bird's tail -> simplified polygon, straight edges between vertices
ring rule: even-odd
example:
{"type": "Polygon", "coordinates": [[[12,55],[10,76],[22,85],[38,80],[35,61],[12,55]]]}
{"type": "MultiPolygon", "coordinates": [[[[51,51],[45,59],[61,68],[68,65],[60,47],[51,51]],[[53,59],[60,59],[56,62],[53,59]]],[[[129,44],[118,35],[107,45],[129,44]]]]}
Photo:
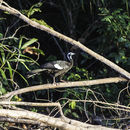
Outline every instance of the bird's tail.
{"type": "Polygon", "coordinates": [[[40,73],[41,72],[47,70],[45,69],[37,69],[27,72],[27,78],[29,78],[40,73]]]}

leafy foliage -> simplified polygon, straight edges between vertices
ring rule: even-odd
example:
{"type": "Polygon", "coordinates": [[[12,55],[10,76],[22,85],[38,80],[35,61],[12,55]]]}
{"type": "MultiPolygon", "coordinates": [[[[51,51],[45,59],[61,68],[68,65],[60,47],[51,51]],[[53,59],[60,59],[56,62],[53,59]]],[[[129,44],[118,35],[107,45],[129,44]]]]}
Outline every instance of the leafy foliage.
{"type": "Polygon", "coordinates": [[[40,7],[42,6],[42,2],[38,2],[40,3],[37,3],[31,6],[29,10],[22,10],[22,13],[26,14],[29,18],[35,13],[37,12],[41,12],[40,7]]]}
{"type": "Polygon", "coordinates": [[[130,39],[129,40],[130,32],[130,22],[129,24],[130,19],[126,12],[122,12],[124,11],[121,9],[116,10],[111,13],[110,11],[104,8],[105,9],[101,8],[103,9],[100,9],[101,13],[101,15],[105,15],[104,16],[101,20],[104,24],[104,28],[103,28],[99,30],[102,35],[103,33],[104,42],[107,43],[108,41],[111,43],[108,43],[112,49],[115,48],[117,48],[116,51],[112,52],[108,55],[110,58],[114,58],[116,63],[119,64],[119,63],[126,64],[130,62],[128,62],[129,60],[128,51],[130,48],[129,49],[130,39]],[[109,38],[110,40],[108,40],[109,38]]]}
{"type": "Polygon", "coordinates": [[[54,29],[46,23],[43,19],[39,20],[35,18],[30,18],[30,17],[34,15],[34,13],[38,12],[42,12],[40,8],[43,4],[44,3],[40,2],[38,3],[37,3],[31,6],[32,7],[28,10],[22,10],[23,13],[27,15],[30,19],[34,21],[39,23],[40,24],[45,26],[51,29],[54,29]]]}
{"type": "MultiPolygon", "coordinates": [[[[36,61],[31,58],[27,56],[22,53],[22,50],[26,48],[32,44],[37,41],[37,39],[33,39],[29,40],[23,44],[23,37],[22,37],[18,39],[13,41],[11,44],[8,45],[8,43],[10,43],[10,40],[5,40],[1,43],[0,44],[0,75],[1,81],[3,80],[3,82],[1,82],[1,89],[2,88],[1,92],[3,93],[2,91],[4,90],[4,86],[9,86],[11,81],[13,87],[14,82],[18,82],[16,81],[15,80],[16,76],[20,76],[26,83],[28,86],[28,82],[25,77],[26,76],[24,76],[19,72],[23,70],[20,70],[21,66],[23,66],[27,69],[25,70],[29,70],[28,66],[28,62],[29,64],[32,63],[36,63],[36,61]],[[19,43],[18,44],[17,46],[12,45],[15,43],[19,43]]],[[[40,49],[39,48],[39,53],[44,54],[40,49]]],[[[25,73],[24,71],[23,75],[25,73]]]]}

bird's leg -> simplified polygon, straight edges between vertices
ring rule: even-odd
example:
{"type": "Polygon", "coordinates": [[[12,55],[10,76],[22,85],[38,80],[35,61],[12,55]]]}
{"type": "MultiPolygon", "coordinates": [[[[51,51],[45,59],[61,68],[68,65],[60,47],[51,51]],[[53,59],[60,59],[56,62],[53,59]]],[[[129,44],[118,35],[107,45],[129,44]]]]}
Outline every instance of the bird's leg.
{"type": "Polygon", "coordinates": [[[60,74],[60,78],[59,76],[61,82],[66,82],[66,81],[62,79],[64,75],[63,73],[61,76],[60,74]]]}
{"type": "Polygon", "coordinates": [[[58,83],[56,83],[55,78],[56,80],[56,76],[53,76],[53,85],[54,83],[57,87],[58,83]]]}
{"type": "Polygon", "coordinates": [[[56,82],[55,80],[56,76],[51,74],[50,75],[53,79],[53,84],[57,83],[56,82]]]}
{"type": "Polygon", "coordinates": [[[55,81],[55,76],[53,76],[53,84],[57,83],[55,81]]]}

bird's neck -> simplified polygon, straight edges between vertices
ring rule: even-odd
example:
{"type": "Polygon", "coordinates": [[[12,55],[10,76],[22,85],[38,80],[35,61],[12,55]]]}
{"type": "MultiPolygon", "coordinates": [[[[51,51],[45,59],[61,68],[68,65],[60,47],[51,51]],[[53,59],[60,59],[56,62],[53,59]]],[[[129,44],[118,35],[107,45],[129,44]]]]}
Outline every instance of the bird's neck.
{"type": "Polygon", "coordinates": [[[73,59],[70,60],[71,66],[72,67],[74,63],[73,59]]]}

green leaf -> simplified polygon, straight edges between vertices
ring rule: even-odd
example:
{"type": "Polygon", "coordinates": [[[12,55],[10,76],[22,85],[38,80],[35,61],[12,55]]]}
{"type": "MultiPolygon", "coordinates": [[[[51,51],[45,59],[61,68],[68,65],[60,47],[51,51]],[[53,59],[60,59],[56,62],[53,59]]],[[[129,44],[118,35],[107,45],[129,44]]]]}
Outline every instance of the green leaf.
{"type": "Polygon", "coordinates": [[[5,88],[4,89],[1,83],[0,88],[0,95],[3,94],[5,94],[7,92],[5,88]]]}
{"type": "Polygon", "coordinates": [[[30,19],[36,22],[49,28],[53,30],[55,30],[50,26],[45,22],[45,21],[41,19],[42,20],[38,20],[34,18],[30,19]]]}
{"type": "Polygon", "coordinates": [[[22,55],[21,53],[20,57],[27,58],[25,61],[27,62],[31,62],[36,64],[39,65],[36,61],[29,57],[25,55],[22,55]],[[28,60],[29,59],[31,60],[28,60]]]}
{"type": "Polygon", "coordinates": [[[0,67],[1,76],[2,74],[3,79],[7,80],[7,78],[5,73],[0,67]]]}
{"type": "Polygon", "coordinates": [[[23,37],[21,37],[19,43],[19,49],[20,49],[22,45],[23,37]]]}
{"type": "Polygon", "coordinates": [[[28,10],[24,10],[27,12],[27,16],[29,17],[35,13],[36,12],[41,12],[40,8],[38,7],[41,7],[43,3],[41,2],[39,2],[37,3],[32,6],[31,7],[28,12],[28,10]]]}
{"type": "Polygon", "coordinates": [[[17,72],[24,81],[25,81],[28,86],[29,84],[28,82],[25,78],[25,77],[18,72],[16,70],[16,74],[17,72]]]}
{"type": "MultiPolygon", "coordinates": [[[[12,69],[12,71],[17,72],[15,73],[19,74],[20,77],[25,81],[28,86],[29,84],[27,80],[26,80],[24,76],[17,71],[13,69],[11,67],[11,69],[7,68],[5,69],[8,69],[10,71],[12,69]]],[[[9,62],[8,61],[8,63],[9,63],[9,62]]]]}
{"type": "Polygon", "coordinates": [[[12,101],[21,101],[22,99],[16,95],[14,97],[13,95],[12,101]]]}
{"type": "Polygon", "coordinates": [[[43,51],[41,49],[35,48],[30,48],[33,50],[38,53],[42,55],[45,55],[43,51]]]}
{"type": "Polygon", "coordinates": [[[40,12],[42,11],[38,8],[33,8],[31,11],[30,9],[27,15],[29,17],[35,13],[36,12],[40,12]]]}
{"type": "Polygon", "coordinates": [[[75,109],[76,105],[76,102],[75,101],[71,101],[69,104],[69,107],[71,107],[71,109],[75,109]]]}
{"type": "Polygon", "coordinates": [[[76,81],[77,80],[81,79],[80,75],[78,74],[73,75],[76,76],[74,77],[76,81]]]}
{"type": "Polygon", "coordinates": [[[28,71],[30,71],[30,70],[27,65],[23,62],[21,62],[28,71]]]}
{"type": "Polygon", "coordinates": [[[115,62],[118,64],[120,61],[120,57],[118,56],[115,57],[115,62]]]}
{"type": "Polygon", "coordinates": [[[13,71],[11,70],[13,70],[9,62],[7,61],[9,71],[10,75],[10,78],[13,79],[13,71]]]}
{"type": "Polygon", "coordinates": [[[32,60],[24,59],[19,59],[15,58],[17,59],[11,59],[7,61],[14,62],[26,62],[33,63],[33,61],[32,60]]]}
{"type": "Polygon", "coordinates": [[[110,88],[106,88],[107,93],[108,93],[112,92],[110,90],[110,88]]]}
{"type": "Polygon", "coordinates": [[[106,16],[105,18],[104,16],[104,19],[101,20],[104,21],[111,23],[111,21],[113,18],[113,16],[106,16]]]}
{"type": "Polygon", "coordinates": [[[4,11],[5,14],[11,14],[7,11],[4,11]]]}
{"type": "Polygon", "coordinates": [[[1,60],[4,64],[5,60],[5,53],[3,48],[0,48],[1,56],[1,60]]]}
{"type": "Polygon", "coordinates": [[[64,112],[65,117],[68,113],[71,113],[71,110],[69,109],[65,109],[64,112]]]}
{"type": "Polygon", "coordinates": [[[125,38],[121,37],[117,40],[120,42],[126,42],[127,40],[125,38]]]}
{"type": "Polygon", "coordinates": [[[38,39],[34,38],[31,39],[31,40],[25,43],[24,44],[21,48],[22,49],[24,49],[34,43],[38,41],[38,39]]]}
{"type": "Polygon", "coordinates": [[[72,112],[72,114],[75,118],[79,118],[79,116],[76,112],[72,112]]]}
{"type": "Polygon", "coordinates": [[[0,35],[0,39],[3,38],[3,34],[1,32],[0,35]]]}
{"type": "Polygon", "coordinates": [[[74,74],[72,73],[67,77],[67,81],[73,80],[74,78],[74,74]]]}

